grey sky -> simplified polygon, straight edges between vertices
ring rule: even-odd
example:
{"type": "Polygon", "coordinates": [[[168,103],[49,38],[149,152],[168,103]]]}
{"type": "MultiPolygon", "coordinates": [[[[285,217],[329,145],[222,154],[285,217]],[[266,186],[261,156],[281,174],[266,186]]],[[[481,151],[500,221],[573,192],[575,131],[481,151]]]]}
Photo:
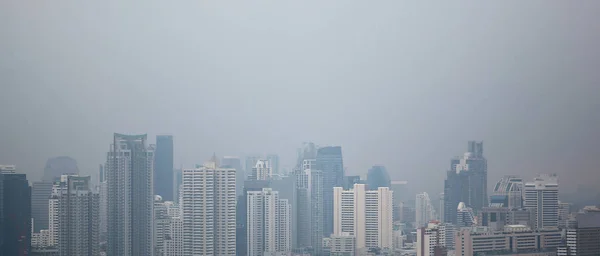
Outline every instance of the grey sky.
{"type": "Polygon", "coordinates": [[[103,163],[113,132],[175,135],[175,164],[189,166],[206,160],[213,154],[243,156],[248,153],[279,153],[284,166],[294,164],[296,147],[309,140],[321,145],[342,145],[346,165],[350,174],[364,174],[373,164],[385,164],[392,178],[427,185],[428,193],[440,192],[450,157],[465,152],[467,139],[482,140],[489,163],[490,183],[505,174],[521,174],[528,178],[543,171],[561,174],[561,187],[572,191],[579,183],[598,184],[600,160],[600,48],[600,1],[175,1],[28,1],[0,0],[0,164],[16,164],[34,180],[40,179],[46,158],[67,154],[77,160],[82,173],[96,174],[98,163],[103,163]]]}

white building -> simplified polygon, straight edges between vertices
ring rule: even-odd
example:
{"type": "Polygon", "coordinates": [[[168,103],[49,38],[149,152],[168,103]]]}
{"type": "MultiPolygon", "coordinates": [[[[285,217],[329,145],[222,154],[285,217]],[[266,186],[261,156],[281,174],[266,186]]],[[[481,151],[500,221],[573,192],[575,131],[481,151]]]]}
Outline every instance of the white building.
{"type": "Polygon", "coordinates": [[[464,202],[460,202],[458,205],[457,210],[457,222],[456,224],[458,228],[465,227],[469,227],[477,223],[476,222],[476,221],[474,213],[472,208],[466,206],[464,202]]]}
{"type": "Polygon", "coordinates": [[[107,207],[108,211],[107,218],[107,255],[149,256],[154,254],[153,227],[153,205],[154,201],[153,186],[154,160],[154,146],[147,144],[147,135],[127,135],[115,133],[107,156],[107,160],[104,166],[107,182],[107,207]]]}
{"type": "Polygon", "coordinates": [[[250,180],[270,180],[273,173],[272,174],[272,170],[271,163],[267,160],[258,160],[255,165],[252,169],[250,180]]]}
{"type": "Polygon", "coordinates": [[[331,235],[329,242],[330,250],[330,256],[356,256],[356,237],[346,232],[342,232],[342,235],[331,235]]]}
{"type": "Polygon", "coordinates": [[[502,231],[492,231],[486,227],[480,227],[464,228],[456,232],[455,239],[455,251],[456,255],[469,256],[498,254],[499,255],[522,255],[541,256],[556,255],[557,249],[562,243],[561,231],[557,229],[553,230],[547,230],[535,231],[523,225],[506,225],[502,231]],[[521,251],[521,254],[516,253],[521,251]]]}
{"type": "Polygon", "coordinates": [[[428,223],[427,227],[422,227],[417,229],[417,241],[416,245],[417,249],[417,256],[432,256],[436,255],[436,251],[439,251],[439,255],[446,255],[442,252],[446,251],[446,234],[445,226],[437,222],[432,222],[428,223]]]}
{"type": "Polygon", "coordinates": [[[416,219],[416,226],[417,228],[421,227],[425,227],[429,222],[435,218],[435,214],[429,195],[425,192],[416,195],[415,207],[416,219]]]}
{"type": "Polygon", "coordinates": [[[248,248],[247,252],[249,256],[262,256],[265,254],[272,254],[291,253],[292,246],[291,241],[292,232],[291,227],[291,206],[286,199],[280,199],[278,191],[274,191],[270,188],[263,188],[263,191],[248,191],[247,200],[247,244],[248,248]]]}
{"type": "Polygon", "coordinates": [[[218,168],[217,160],[214,155],[211,160],[202,167],[183,170],[182,199],[183,234],[184,238],[184,255],[236,255],[236,249],[236,169],[218,168]]]}
{"type": "Polygon", "coordinates": [[[533,182],[527,182],[524,187],[525,193],[525,198],[524,207],[531,210],[534,216],[533,221],[533,228],[540,229],[553,229],[558,227],[559,214],[558,195],[558,179],[557,175],[549,175],[540,175],[535,178],[533,182]]]}
{"type": "Polygon", "coordinates": [[[314,254],[318,254],[322,253],[323,225],[323,176],[321,171],[311,169],[314,165],[315,160],[303,160],[303,170],[295,170],[296,182],[297,207],[296,216],[297,223],[295,232],[296,236],[298,248],[312,248],[314,254]]]}
{"type": "Polygon", "coordinates": [[[65,186],[59,197],[59,233],[58,246],[60,255],[68,256],[73,255],[98,255],[100,251],[99,244],[99,194],[92,191],[91,176],[84,177],[68,175],[65,186]]]}
{"type": "Polygon", "coordinates": [[[183,226],[183,221],[181,217],[172,217],[170,222],[168,234],[164,240],[164,256],[179,256],[184,255],[184,249],[183,226]]]}
{"type": "Polygon", "coordinates": [[[391,251],[393,248],[393,222],[392,217],[393,193],[388,187],[380,187],[376,190],[366,190],[366,184],[354,184],[353,190],[345,190],[341,187],[334,187],[334,235],[340,235],[347,233],[356,237],[356,251],[364,251],[369,248],[378,248],[391,251]]]}

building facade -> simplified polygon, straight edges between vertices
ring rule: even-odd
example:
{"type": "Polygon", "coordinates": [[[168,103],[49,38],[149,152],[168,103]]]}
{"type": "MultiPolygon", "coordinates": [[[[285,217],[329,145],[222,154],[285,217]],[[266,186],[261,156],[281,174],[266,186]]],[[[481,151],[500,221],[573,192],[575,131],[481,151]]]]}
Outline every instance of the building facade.
{"type": "Polygon", "coordinates": [[[115,133],[107,158],[105,168],[107,179],[108,210],[107,219],[107,255],[116,255],[146,256],[154,254],[153,229],[153,203],[154,199],[153,188],[154,158],[154,147],[147,145],[147,135],[127,135],[115,133]]]}
{"type": "Polygon", "coordinates": [[[376,165],[369,169],[367,175],[367,181],[368,189],[372,190],[376,190],[379,187],[386,187],[390,188],[391,186],[391,180],[389,175],[385,167],[380,165],[376,165]]]}
{"type": "Polygon", "coordinates": [[[279,199],[279,191],[274,191],[270,188],[265,188],[261,191],[248,191],[247,206],[248,221],[247,236],[248,256],[261,256],[267,253],[289,253],[292,251],[291,206],[286,199],[279,199]]]}
{"type": "Polygon", "coordinates": [[[311,165],[304,165],[307,169],[296,171],[297,206],[297,233],[297,243],[296,248],[305,248],[318,255],[322,252],[323,226],[323,176],[321,171],[310,169],[311,165]]]}
{"type": "Polygon", "coordinates": [[[59,233],[58,246],[60,255],[66,256],[75,255],[83,255],[96,256],[100,254],[99,245],[99,194],[93,191],[90,176],[84,177],[68,175],[66,185],[59,197],[59,233]]]}
{"type": "Polygon", "coordinates": [[[576,219],[577,223],[575,228],[570,228],[566,230],[566,246],[561,246],[557,251],[559,256],[586,256],[597,255],[600,251],[600,210],[592,210],[577,214],[576,219]]]}
{"type": "Polygon", "coordinates": [[[182,202],[183,232],[184,240],[184,255],[236,255],[236,198],[235,194],[236,170],[220,168],[214,155],[211,160],[199,168],[183,170],[182,202]]]}
{"type": "Polygon", "coordinates": [[[154,161],[155,159],[154,170],[154,190],[153,195],[160,195],[164,201],[174,201],[174,192],[173,188],[174,182],[174,175],[173,171],[174,167],[173,157],[174,159],[173,146],[173,136],[169,135],[158,135],[156,138],[156,147],[154,161]]]}
{"type": "Polygon", "coordinates": [[[251,180],[270,180],[272,175],[272,170],[270,162],[267,160],[258,160],[252,170],[251,176],[248,178],[251,180]]]}
{"type": "Polygon", "coordinates": [[[456,255],[468,256],[481,255],[554,255],[562,242],[561,234],[561,230],[532,231],[530,228],[521,225],[515,225],[511,226],[507,226],[501,231],[492,231],[484,227],[479,227],[468,229],[462,229],[455,234],[455,251],[456,255]]]}
{"type": "Polygon", "coordinates": [[[0,166],[0,174],[3,180],[2,189],[2,211],[3,223],[1,235],[3,239],[0,250],[5,255],[26,255],[30,252],[31,236],[31,189],[25,174],[16,173],[14,166],[0,166]]]}
{"type": "Polygon", "coordinates": [[[345,190],[341,187],[334,187],[334,235],[340,235],[347,233],[356,237],[356,243],[357,251],[362,251],[377,248],[381,250],[393,250],[393,230],[392,215],[393,193],[386,187],[381,187],[376,190],[366,190],[366,184],[355,184],[353,190],[345,190]]]}
{"type": "Polygon", "coordinates": [[[425,192],[416,195],[415,204],[415,219],[417,228],[421,227],[425,227],[430,221],[434,219],[434,210],[430,200],[429,195],[425,192]]]}
{"type": "Polygon", "coordinates": [[[323,231],[324,237],[329,237],[333,232],[334,205],[333,200],[333,191],[334,187],[343,187],[344,180],[344,170],[342,152],[342,148],[339,146],[330,146],[317,149],[316,162],[316,170],[322,171],[323,179],[323,231]]]}
{"type": "Polygon", "coordinates": [[[532,211],[533,217],[533,224],[532,228],[539,229],[553,229],[558,228],[559,213],[558,196],[559,188],[557,175],[540,175],[535,178],[533,182],[527,182],[524,187],[524,207],[532,211]]]}

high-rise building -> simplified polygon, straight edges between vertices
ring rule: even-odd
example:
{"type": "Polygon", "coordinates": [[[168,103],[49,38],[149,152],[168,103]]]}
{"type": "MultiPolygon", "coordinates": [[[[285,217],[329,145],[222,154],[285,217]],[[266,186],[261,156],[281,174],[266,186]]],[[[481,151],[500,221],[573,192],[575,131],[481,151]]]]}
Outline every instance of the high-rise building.
{"type": "Polygon", "coordinates": [[[252,171],[253,169],[256,165],[258,161],[262,159],[262,157],[255,155],[251,155],[253,156],[247,156],[245,162],[245,177],[249,177],[252,175],[252,171]]]}
{"type": "Polygon", "coordinates": [[[120,255],[143,256],[153,255],[153,205],[154,201],[153,186],[154,158],[154,146],[147,146],[147,135],[127,135],[115,133],[107,158],[105,168],[107,179],[108,202],[107,231],[107,255],[120,255]]]}
{"type": "Polygon", "coordinates": [[[309,159],[316,159],[317,153],[317,147],[314,143],[310,142],[304,142],[302,148],[298,148],[298,156],[297,160],[296,169],[301,169],[302,167],[303,161],[309,159]]]}
{"type": "Polygon", "coordinates": [[[480,255],[521,255],[542,256],[555,255],[557,249],[562,243],[561,230],[552,230],[536,231],[532,230],[528,227],[520,225],[505,226],[502,231],[492,231],[485,227],[480,227],[464,228],[455,233],[455,255],[473,256],[480,255]]]}
{"type": "Polygon", "coordinates": [[[158,135],[156,138],[156,147],[154,159],[155,163],[154,166],[154,191],[153,195],[159,195],[166,201],[174,201],[173,187],[174,183],[173,180],[174,176],[173,171],[174,167],[173,136],[169,135],[158,135]]]}
{"type": "Polygon", "coordinates": [[[0,252],[4,255],[28,255],[30,251],[31,237],[31,189],[25,174],[19,174],[15,172],[15,166],[0,166],[0,174],[3,178],[2,205],[3,212],[2,215],[4,219],[1,232],[3,240],[1,244],[0,252]]]}
{"type": "Polygon", "coordinates": [[[168,234],[165,238],[164,243],[164,252],[165,250],[164,256],[179,256],[184,255],[184,242],[183,225],[183,221],[181,216],[171,216],[170,224],[168,227],[168,234]]]}
{"type": "Polygon", "coordinates": [[[211,160],[197,169],[183,169],[182,208],[184,243],[184,255],[236,255],[236,199],[235,195],[236,169],[231,169],[220,168],[217,159],[214,155],[211,160]]]}
{"type": "Polygon", "coordinates": [[[490,197],[489,207],[504,207],[514,209],[519,209],[523,207],[523,188],[524,184],[522,178],[515,176],[505,176],[497,182],[497,183],[494,187],[493,193],[490,197]]]}
{"type": "Polygon", "coordinates": [[[415,211],[416,217],[415,219],[417,228],[421,227],[425,227],[430,221],[434,219],[435,213],[428,194],[425,192],[416,195],[415,206],[416,204],[415,211]]]}
{"type": "Polygon", "coordinates": [[[248,178],[251,180],[270,180],[272,176],[272,170],[270,162],[267,160],[258,160],[252,170],[251,176],[248,178]]]}
{"type": "Polygon", "coordinates": [[[597,255],[600,251],[600,210],[594,209],[596,210],[585,211],[576,215],[576,227],[567,229],[566,232],[567,239],[566,240],[566,246],[562,246],[558,248],[558,256],[586,256],[597,255]]]}
{"type": "Polygon", "coordinates": [[[174,169],[174,202],[180,204],[179,198],[180,200],[181,185],[183,184],[183,180],[182,169],[180,168],[176,169],[174,169]]]}
{"type": "Polygon", "coordinates": [[[456,224],[457,228],[468,227],[473,226],[474,223],[475,225],[475,216],[473,211],[470,207],[466,207],[466,205],[462,202],[460,202],[457,208],[457,219],[456,224]]]}
{"type": "Polygon", "coordinates": [[[394,221],[399,221],[401,220],[402,212],[402,205],[408,198],[407,185],[407,181],[394,180],[396,181],[391,181],[391,185],[390,189],[392,190],[394,194],[393,207],[393,217],[394,221]]]}
{"type": "MultiPolygon", "coordinates": [[[[297,187],[296,183],[297,181],[294,175],[288,176],[280,176],[276,179],[271,180],[270,184],[273,191],[277,191],[280,199],[285,199],[290,205],[291,209],[289,217],[291,221],[291,229],[293,233],[298,230],[297,225],[298,196],[296,187],[297,187]]],[[[292,233],[291,238],[291,242],[292,248],[296,248],[297,244],[297,237],[292,233]]]]}
{"type": "Polygon", "coordinates": [[[169,204],[172,201],[164,201],[160,195],[155,195],[154,204],[154,232],[153,230],[155,247],[154,251],[156,256],[161,256],[165,254],[165,240],[168,235],[168,231],[170,227],[171,223],[171,218],[168,213],[169,204]]]}
{"type": "Polygon", "coordinates": [[[531,217],[532,218],[531,210],[522,208],[492,207],[486,207],[480,211],[477,225],[487,227],[493,231],[499,231],[503,230],[505,226],[510,225],[520,225],[532,227],[531,217]]]}
{"type": "Polygon", "coordinates": [[[342,148],[339,146],[329,146],[327,147],[323,147],[318,149],[316,157],[316,170],[322,171],[323,179],[323,224],[324,228],[323,233],[324,237],[329,237],[333,232],[333,218],[334,214],[333,209],[333,187],[343,187],[344,177],[344,170],[342,152],[342,148]]]}
{"type": "Polygon", "coordinates": [[[352,175],[350,176],[344,176],[343,184],[343,188],[346,190],[351,189],[354,187],[354,184],[364,184],[364,182],[362,182],[361,177],[358,175],[352,175]]]}
{"type": "Polygon", "coordinates": [[[447,172],[447,177],[444,184],[444,222],[451,223],[456,223],[456,211],[459,202],[463,202],[477,213],[484,207],[488,207],[487,184],[487,161],[483,154],[483,142],[468,141],[468,151],[460,158],[456,158],[451,160],[450,168],[447,172]]]}
{"type": "Polygon", "coordinates": [[[356,238],[348,233],[345,232],[340,235],[330,235],[330,256],[356,256],[356,238]]]}
{"type": "Polygon", "coordinates": [[[536,177],[533,182],[527,182],[524,187],[525,195],[524,200],[524,207],[531,210],[533,214],[533,228],[538,229],[553,229],[558,227],[558,214],[559,216],[558,207],[559,209],[558,200],[558,177],[554,174],[550,175],[544,174],[536,177]]]}
{"type": "Polygon", "coordinates": [[[232,168],[236,170],[236,196],[240,196],[242,194],[244,181],[246,179],[243,168],[242,167],[241,161],[239,157],[231,156],[224,156],[221,161],[221,167],[224,168],[232,168]]]}
{"type": "Polygon", "coordinates": [[[372,167],[372,168],[368,170],[367,179],[368,189],[376,190],[379,187],[391,187],[391,180],[387,171],[385,167],[383,166],[377,165],[372,167]]]}
{"type": "Polygon", "coordinates": [[[107,239],[106,235],[108,228],[108,186],[107,182],[106,173],[104,170],[104,166],[100,163],[99,170],[99,183],[98,187],[99,195],[99,230],[100,234],[99,239],[101,243],[105,243],[107,239]]]}
{"type": "Polygon", "coordinates": [[[569,220],[571,209],[571,204],[569,203],[563,202],[559,202],[559,216],[558,224],[559,228],[566,228],[567,226],[567,221],[569,220]]]}
{"type": "Polygon", "coordinates": [[[99,255],[99,208],[99,194],[92,191],[91,176],[84,177],[68,175],[66,185],[59,197],[59,238],[58,242],[60,255],[66,256],[75,255],[91,255],[89,256],[99,255]]]}
{"type": "Polygon", "coordinates": [[[393,230],[392,215],[393,193],[386,187],[380,187],[376,190],[366,190],[366,184],[355,184],[353,190],[345,190],[341,187],[334,187],[334,235],[341,235],[345,232],[356,237],[356,247],[358,252],[364,252],[370,249],[379,249],[384,251],[393,250],[393,230]]]}
{"type": "Polygon", "coordinates": [[[282,175],[282,173],[280,171],[280,165],[279,156],[275,154],[269,154],[271,155],[267,155],[266,159],[270,164],[272,170],[272,174],[278,175],[282,175]]]}
{"type": "Polygon", "coordinates": [[[432,222],[423,227],[417,228],[417,239],[416,248],[417,256],[429,256],[446,255],[447,251],[446,242],[447,241],[446,234],[445,226],[437,222],[432,222]]]}
{"type": "Polygon", "coordinates": [[[247,196],[249,191],[262,191],[263,188],[269,188],[271,180],[245,180],[244,183],[242,195],[238,196],[236,208],[236,255],[243,256],[247,255],[247,217],[247,196]]]}
{"type": "Polygon", "coordinates": [[[322,171],[310,169],[310,165],[303,165],[309,169],[300,170],[296,170],[295,174],[296,178],[297,200],[296,218],[297,222],[295,234],[297,238],[297,243],[296,248],[304,248],[308,251],[312,251],[314,255],[318,255],[322,254],[323,225],[323,178],[322,171]]]}
{"type": "Polygon", "coordinates": [[[249,191],[247,199],[248,219],[247,239],[248,251],[248,256],[261,256],[267,253],[290,253],[292,248],[291,241],[291,206],[286,199],[280,199],[278,191],[274,191],[270,188],[265,188],[261,191],[249,191]]]}
{"type": "Polygon", "coordinates": [[[62,175],[79,175],[79,170],[77,166],[77,162],[73,158],[66,156],[59,156],[61,157],[56,157],[48,159],[46,163],[44,171],[44,175],[42,181],[54,182],[56,179],[62,175]]]}

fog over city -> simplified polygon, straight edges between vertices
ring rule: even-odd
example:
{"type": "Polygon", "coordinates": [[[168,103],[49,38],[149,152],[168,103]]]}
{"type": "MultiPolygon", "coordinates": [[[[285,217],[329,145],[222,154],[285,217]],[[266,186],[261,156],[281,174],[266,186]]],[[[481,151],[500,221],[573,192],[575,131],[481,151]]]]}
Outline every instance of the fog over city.
{"type": "Polygon", "coordinates": [[[365,175],[370,166],[384,164],[393,180],[407,180],[413,190],[441,193],[450,158],[464,154],[468,140],[484,140],[490,185],[506,174],[520,174],[527,180],[539,173],[558,173],[562,192],[575,192],[579,186],[596,186],[600,181],[600,49],[600,1],[474,1],[469,3],[458,1],[237,1],[90,1],[28,1],[0,0],[0,164],[13,164],[33,182],[41,179],[47,158],[67,155],[77,160],[81,174],[96,176],[99,164],[104,163],[114,132],[129,134],[148,134],[152,143],[156,134],[173,134],[175,166],[190,167],[211,157],[228,155],[279,154],[282,167],[291,169],[296,162],[296,151],[305,141],[342,147],[347,174],[365,175]]]}

